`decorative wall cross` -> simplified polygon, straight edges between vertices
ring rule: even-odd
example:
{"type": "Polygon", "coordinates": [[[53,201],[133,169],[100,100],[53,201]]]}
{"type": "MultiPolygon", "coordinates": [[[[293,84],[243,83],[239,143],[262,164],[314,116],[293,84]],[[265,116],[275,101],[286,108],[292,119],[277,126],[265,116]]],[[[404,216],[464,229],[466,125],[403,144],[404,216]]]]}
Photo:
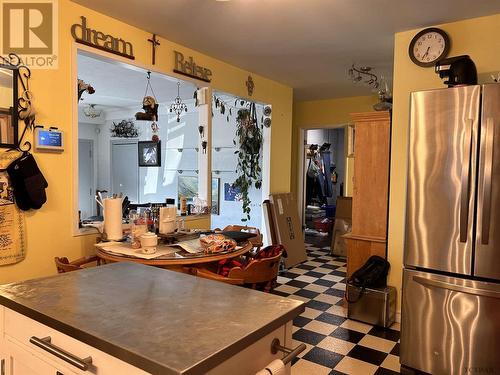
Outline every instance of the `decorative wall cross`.
{"type": "Polygon", "coordinates": [[[248,95],[251,96],[253,95],[253,93],[255,86],[253,79],[251,75],[249,75],[247,81],[245,82],[247,89],[248,95]]]}
{"type": "Polygon", "coordinates": [[[152,38],[148,39],[148,43],[149,41],[152,45],[152,64],[155,65],[156,53],[156,47],[160,45],[160,42],[156,38],[156,34],[153,34],[152,38]]]}

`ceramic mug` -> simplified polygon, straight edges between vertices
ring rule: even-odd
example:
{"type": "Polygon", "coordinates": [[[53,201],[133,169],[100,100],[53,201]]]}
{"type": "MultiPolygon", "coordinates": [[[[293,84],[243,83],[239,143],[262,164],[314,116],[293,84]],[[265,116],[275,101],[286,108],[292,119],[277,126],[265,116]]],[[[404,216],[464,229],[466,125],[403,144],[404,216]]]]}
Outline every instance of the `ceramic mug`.
{"type": "Polygon", "coordinates": [[[141,246],[143,253],[147,254],[151,254],[156,252],[156,247],[158,243],[158,236],[155,234],[151,232],[146,232],[148,233],[145,233],[140,236],[140,240],[141,246]]]}

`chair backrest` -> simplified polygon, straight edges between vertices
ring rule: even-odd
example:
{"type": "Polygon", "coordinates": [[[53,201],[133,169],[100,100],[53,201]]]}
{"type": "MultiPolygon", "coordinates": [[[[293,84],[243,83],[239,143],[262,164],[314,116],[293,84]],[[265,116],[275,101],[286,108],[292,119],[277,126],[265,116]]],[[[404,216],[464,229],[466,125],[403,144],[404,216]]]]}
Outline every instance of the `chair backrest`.
{"type": "Polygon", "coordinates": [[[236,285],[243,285],[245,281],[241,278],[231,278],[223,276],[206,269],[195,267],[184,267],[182,272],[196,276],[212,280],[219,281],[229,284],[236,285]]]}
{"type": "Polygon", "coordinates": [[[273,257],[255,260],[253,260],[243,269],[239,267],[232,268],[229,273],[228,278],[243,279],[245,284],[248,283],[262,283],[271,281],[278,276],[280,259],[282,255],[281,251],[279,254],[273,257]]]}
{"type": "Polygon", "coordinates": [[[100,265],[100,259],[95,255],[93,256],[86,256],[75,260],[70,262],[67,257],[56,257],[54,258],[56,266],[58,273],[62,273],[74,271],[89,267],[95,265],[100,265]]]}
{"type": "Polygon", "coordinates": [[[67,257],[55,257],[54,259],[58,273],[62,273],[80,270],[82,267],[70,263],[67,257]]]}
{"type": "Polygon", "coordinates": [[[224,231],[244,231],[244,232],[260,234],[260,230],[258,228],[254,227],[245,226],[239,225],[229,225],[224,228],[224,231]]]}
{"type": "Polygon", "coordinates": [[[262,240],[263,242],[263,237],[259,229],[255,227],[246,226],[238,225],[228,225],[222,230],[225,231],[236,231],[252,233],[256,234],[256,236],[249,239],[248,241],[252,244],[255,246],[253,247],[259,248],[263,245],[262,240]]]}

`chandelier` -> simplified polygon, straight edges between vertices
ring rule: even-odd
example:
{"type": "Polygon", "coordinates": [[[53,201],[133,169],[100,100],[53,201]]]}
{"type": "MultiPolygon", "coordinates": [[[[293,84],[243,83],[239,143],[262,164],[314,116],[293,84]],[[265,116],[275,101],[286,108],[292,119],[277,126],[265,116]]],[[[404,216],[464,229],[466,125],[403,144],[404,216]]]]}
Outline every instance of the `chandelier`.
{"type": "Polygon", "coordinates": [[[182,100],[180,96],[180,82],[177,83],[177,88],[178,94],[174,101],[170,106],[170,107],[169,111],[176,114],[177,118],[177,122],[180,122],[180,116],[183,112],[187,112],[188,109],[186,104],[182,102],[182,100]]]}
{"type": "Polygon", "coordinates": [[[102,113],[102,110],[99,110],[94,107],[97,105],[93,104],[89,104],[88,106],[83,109],[83,112],[86,117],[93,118],[93,119],[96,118],[100,117],[102,113]]]}

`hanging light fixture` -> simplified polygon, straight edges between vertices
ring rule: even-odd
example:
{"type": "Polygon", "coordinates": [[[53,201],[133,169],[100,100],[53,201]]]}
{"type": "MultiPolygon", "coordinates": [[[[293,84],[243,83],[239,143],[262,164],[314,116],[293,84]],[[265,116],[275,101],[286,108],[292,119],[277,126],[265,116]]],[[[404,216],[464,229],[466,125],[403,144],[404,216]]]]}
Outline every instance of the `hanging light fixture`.
{"type": "Polygon", "coordinates": [[[373,68],[369,66],[356,67],[353,63],[351,67],[348,71],[349,78],[355,83],[361,83],[372,88],[372,91],[377,93],[379,100],[373,107],[376,111],[384,111],[392,109],[392,95],[386,80],[383,76],[379,76],[373,72],[373,68]]]}
{"type": "Polygon", "coordinates": [[[357,67],[353,63],[351,67],[348,71],[349,78],[355,83],[362,82],[367,85],[374,88],[374,89],[378,89],[380,84],[377,75],[371,72],[373,67],[367,66],[357,67]]]}
{"type": "Polygon", "coordinates": [[[83,110],[83,112],[86,117],[93,118],[97,118],[101,116],[102,112],[102,110],[99,110],[94,107],[97,105],[93,104],[88,104],[83,110]]]}
{"type": "Polygon", "coordinates": [[[186,104],[182,102],[182,100],[180,96],[180,82],[177,83],[177,88],[178,94],[174,101],[170,106],[169,112],[174,113],[175,113],[177,117],[177,122],[180,122],[180,116],[183,112],[187,112],[188,109],[186,104]]]}
{"type": "Polygon", "coordinates": [[[374,110],[379,111],[387,111],[392,109],[392,94],[390,90],[387,82],[383,75],[380,78],[380,84],[377,91],[379,102],[373,105],[374,110]]]}

